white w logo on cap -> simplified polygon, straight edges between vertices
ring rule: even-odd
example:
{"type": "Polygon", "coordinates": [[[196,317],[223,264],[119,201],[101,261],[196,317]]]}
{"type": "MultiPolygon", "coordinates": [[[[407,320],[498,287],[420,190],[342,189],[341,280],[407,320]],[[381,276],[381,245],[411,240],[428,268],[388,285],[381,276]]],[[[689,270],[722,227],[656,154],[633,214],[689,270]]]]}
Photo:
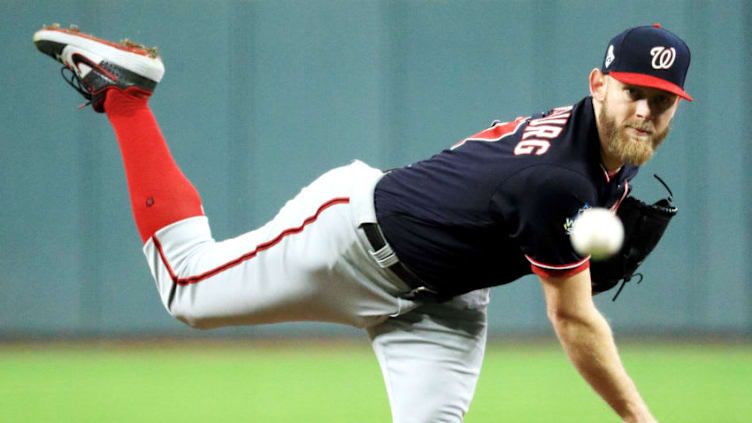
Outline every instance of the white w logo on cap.
{"type": "Polygon", "coordinates": [[[673,64],[675,60],[676,56],[676,50],[672,47],[668,49],[664,47],[659,46],[657,47],[653,47],[650,51],[651,56],[653,57],[652,62],[652,67],[655,69],[669,69],[673,64]]]}

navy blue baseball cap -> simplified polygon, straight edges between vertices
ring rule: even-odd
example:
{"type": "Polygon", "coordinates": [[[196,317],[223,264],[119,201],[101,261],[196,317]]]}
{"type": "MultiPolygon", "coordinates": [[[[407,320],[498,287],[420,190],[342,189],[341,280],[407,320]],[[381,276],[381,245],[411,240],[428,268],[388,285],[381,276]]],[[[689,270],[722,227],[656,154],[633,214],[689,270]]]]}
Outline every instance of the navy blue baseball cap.
{"type": "Polygon", "coordinates": [[[616,36],[609,42],[602,66],[601,71],[626,84],[650,87],[660,89],[677,95],[692,102],[692,98],[683,88],[690,61],[690,50],[684,41],[674,34],[664,29],[658,24],[646,26],[642,26],[629,29],[616,36]]]}

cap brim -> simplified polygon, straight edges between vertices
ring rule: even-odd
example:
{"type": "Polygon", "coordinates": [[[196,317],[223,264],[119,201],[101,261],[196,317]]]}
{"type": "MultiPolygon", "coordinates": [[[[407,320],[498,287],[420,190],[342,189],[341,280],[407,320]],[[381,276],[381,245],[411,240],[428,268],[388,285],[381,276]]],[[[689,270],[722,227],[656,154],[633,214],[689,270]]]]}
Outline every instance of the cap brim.
{"type": "Polygon", "coordinates": [[[689,101],[693,101],[693,98],[680,87],[668,81],[649,75],[636,73],[620,72],[609,72],[608,75],[621,82],[627,84],[642,86],[660,89],[677,95],[689,101]]]}

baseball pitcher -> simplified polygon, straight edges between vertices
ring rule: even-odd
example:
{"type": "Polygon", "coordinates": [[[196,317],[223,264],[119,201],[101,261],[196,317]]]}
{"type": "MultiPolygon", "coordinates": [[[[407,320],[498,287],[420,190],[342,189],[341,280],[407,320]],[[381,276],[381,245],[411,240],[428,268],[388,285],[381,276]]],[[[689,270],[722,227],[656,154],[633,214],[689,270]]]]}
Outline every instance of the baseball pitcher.
{"type": "Polygon", "coordinates": [[[105,113],[114,129],[122,154],[133,212],[145,255],[164,306],[171,315],[196,329],[293,321],[321,321],[345,323],[366,330],[382,370],[395,423],[462,422],[473,396],[486,344],[488,289],[534,273],[540,281],[550,320],[563,347],[580,374],[625,422],[656,422],[621,363],[608,323],[596,309],[591,296],[630,279],[643,259],[654,248],[675,210],[669,199],[649,206],[629,196],[632,179],[665,138],[681,99],[693,100],[683,89],[691,55],[686,44],[674,34],[657,25],[630,28],[608,42],[602,64],[588,75],[589,96],[542,113],[494,123],[488,128],[423,161],[385,172],[359,161],[328,171],[299,192],[265,225],[231,239],[215,241],[198,193],[177,166],[147,103],[166,71],[157,51],[132,42],[113,43],[84,34],[76,28],[44,27],[32,37],[37,49],[62,63],[65,80],[85,97],[96,112],[105,113]],[[621,215],[627,236],[622,250],[610,260],[592,263],[573,249],[569,237],[570,223],[584,208],[603,207],[621,215]]]}

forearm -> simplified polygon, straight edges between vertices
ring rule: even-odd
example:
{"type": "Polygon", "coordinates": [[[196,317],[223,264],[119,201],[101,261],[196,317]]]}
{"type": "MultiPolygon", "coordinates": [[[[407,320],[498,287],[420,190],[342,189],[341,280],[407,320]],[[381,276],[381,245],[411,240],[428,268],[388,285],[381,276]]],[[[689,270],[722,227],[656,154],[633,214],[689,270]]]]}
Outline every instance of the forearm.
{"type": "Polygon", "coordinates": [[[635,385],[625,371],[618,354],[609,325],[599,313],[594,313],[585,318],[581,317],[552,316],[551,320],[561,343],[570,359],[583,377],[602,398],[627,422],[651,422],[655,421],[641,397],[635,385]]]}

